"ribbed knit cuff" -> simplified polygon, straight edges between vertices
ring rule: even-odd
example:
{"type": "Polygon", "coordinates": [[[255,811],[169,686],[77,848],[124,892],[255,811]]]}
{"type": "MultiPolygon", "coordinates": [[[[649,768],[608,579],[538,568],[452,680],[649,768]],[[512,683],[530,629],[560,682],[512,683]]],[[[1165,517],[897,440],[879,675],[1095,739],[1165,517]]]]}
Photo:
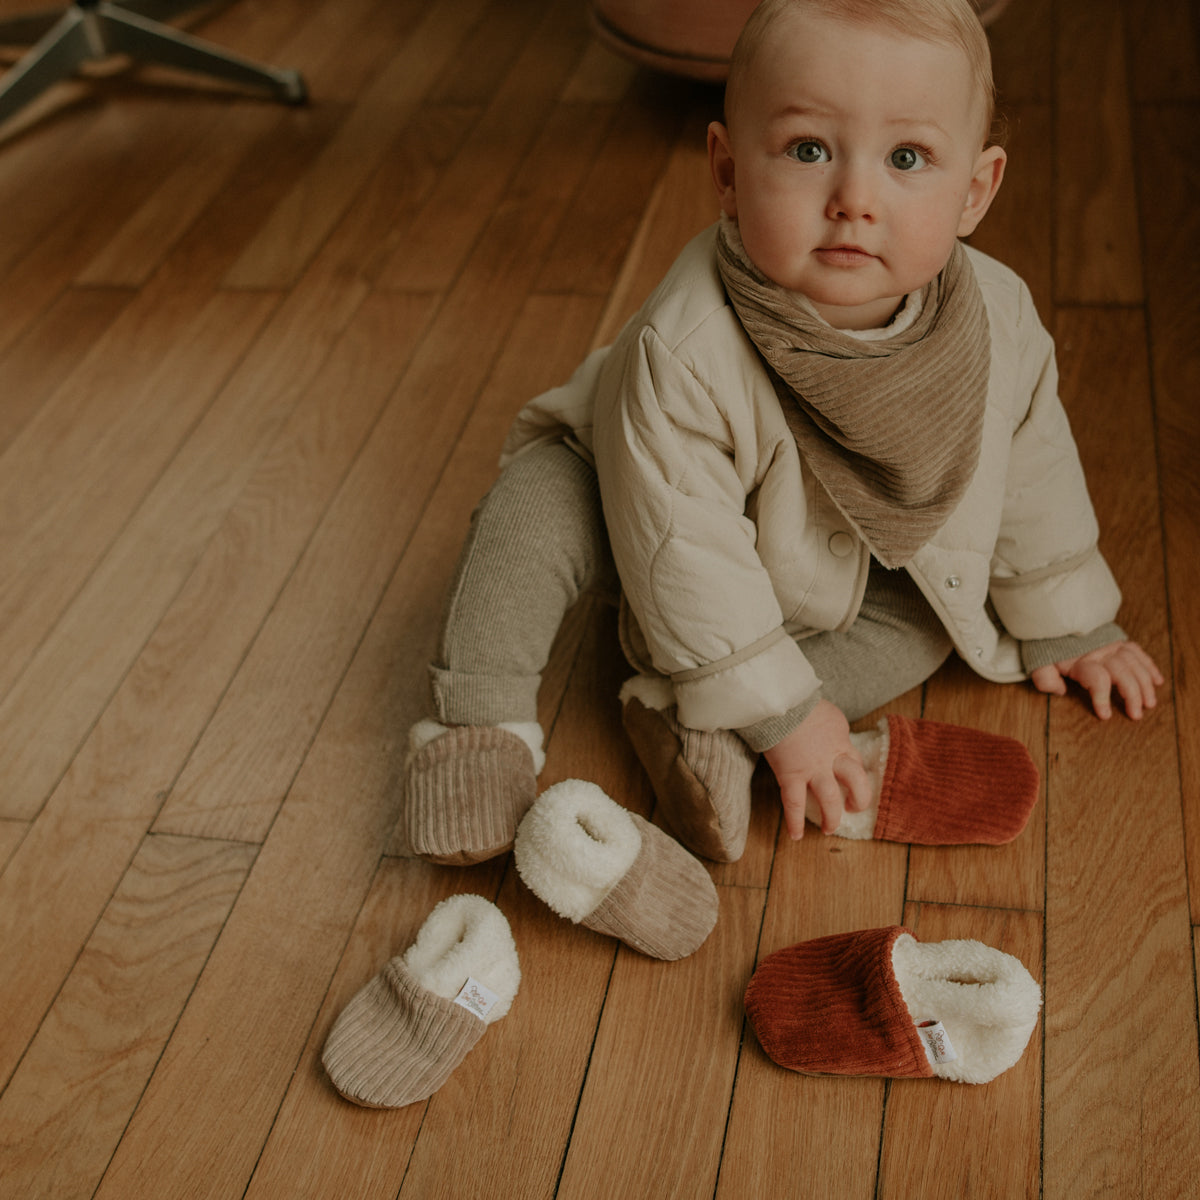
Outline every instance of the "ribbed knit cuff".
{"type": "Polygon", "coordinates": [[[766,718],[748,727],[734,730],[751,749],[761,753],[775,746],[796,729],[813,711],[822,697],[821,689],[819,688],[798,705],[782,714],[766,718]]]}
{"type": "Polygon", "coordinates": [[[1084,635],[1069,635],[1057,638],[1036,639],[1020,642],[1020,648],[1023,668],[1028,675],[1040,667],[1072,660],[1095,649],[1120,641],[1127,640],[1127,635],[1116,623],[1107,623],[1084,635]]]}

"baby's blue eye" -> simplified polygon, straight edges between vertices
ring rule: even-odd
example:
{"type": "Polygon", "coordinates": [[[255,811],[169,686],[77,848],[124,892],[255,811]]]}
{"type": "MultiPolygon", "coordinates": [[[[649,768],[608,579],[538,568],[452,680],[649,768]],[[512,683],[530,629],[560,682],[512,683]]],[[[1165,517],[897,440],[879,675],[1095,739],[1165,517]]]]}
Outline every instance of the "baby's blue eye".
{"type": "Polygon", "coordinates": [[[898,148],[891,153],[890,160],[892,166],[901,171],[912,171],[928,164],[924,155],[914,147],[906,146],[898,148]]]}
{"type": "Polygon", "coordinates": [[[812,140],[807,140],[796,143],[791,147],[789,153],[796,161],[807,164],[817,164],[830,161],[830,154],[824,145],[818,141],[812,140]]]}

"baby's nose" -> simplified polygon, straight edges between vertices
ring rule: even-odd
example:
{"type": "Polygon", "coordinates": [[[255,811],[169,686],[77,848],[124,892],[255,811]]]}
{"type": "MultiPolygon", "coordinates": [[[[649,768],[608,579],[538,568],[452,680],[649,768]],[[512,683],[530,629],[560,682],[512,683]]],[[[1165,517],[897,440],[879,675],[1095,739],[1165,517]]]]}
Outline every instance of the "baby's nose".
{"type": "Polygon", "coordinates": [[[877,201],[876,190],[867,170],[846,165],[834,178],[828,201],[826,213],[828,218],[838,220],[875,220],[877,201]]]}

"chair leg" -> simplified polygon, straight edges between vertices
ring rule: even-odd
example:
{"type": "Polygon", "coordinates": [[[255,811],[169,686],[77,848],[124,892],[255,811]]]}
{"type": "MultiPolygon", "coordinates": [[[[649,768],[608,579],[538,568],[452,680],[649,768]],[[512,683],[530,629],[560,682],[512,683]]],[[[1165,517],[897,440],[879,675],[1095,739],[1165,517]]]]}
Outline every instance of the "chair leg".
{"type": "Polygon", "coordinates": [[[73,74],[81,64],[95,58],[95,49],[83,14],[72,6],[22,58],[0,78],[0,125],[51,86],[73,74]]]}
{"type": "Polygon", "coordinates": [[[111,52],[127,54],[138,60],[201,73],[232,82],[266,89],[278,99],[294,104],[304,103],[306,91],[302,77],[295,70],[281,70],[254,63],[175,29],[147,20],[128,10],[102,0],[95,9],[105,44],[111,52]]]}

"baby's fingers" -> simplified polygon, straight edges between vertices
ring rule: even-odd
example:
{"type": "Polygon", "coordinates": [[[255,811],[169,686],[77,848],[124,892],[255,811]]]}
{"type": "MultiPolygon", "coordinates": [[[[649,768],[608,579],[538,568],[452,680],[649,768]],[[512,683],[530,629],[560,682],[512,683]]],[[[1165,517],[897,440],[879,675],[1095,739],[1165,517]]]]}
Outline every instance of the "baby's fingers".
{"type": "Polygon", "coordinates": [[[1143,654],[1123,654],[1109,664],[1115,686],[1123,701],[1127,715],[1134,720],[1140,719],[1147,708],[1154,708],[1157,702],[1156,683],[1160,685],[1164,680],[1151,660],[1143,654]]]}
{"type": "Polygon", "coordinates": [[[1111,698],[1113,677],[1108,668],[1085,657],[1076,663],[1071,676],[1088,692],[1096,715],[1103,720],[1109,719],[1112,714],[1111,698]]]}
{"type": "Polygon", "coordinates": [[[820,810],[822,831],[827,834],[833,833],[840,826],[845,810],[845,799],[840,782],[834,775],[824,775],[809,781],[809,790],[820,810]]]}
{"type": "Polygon", "coordinates": [[[864,766],[860,757],[844,754],[836,759],[834,765],[835,774],[844,794],[844,808],[852,812],[862,812],[870,807],[874,799],[874,788],[870,777],[864,766]]]}

